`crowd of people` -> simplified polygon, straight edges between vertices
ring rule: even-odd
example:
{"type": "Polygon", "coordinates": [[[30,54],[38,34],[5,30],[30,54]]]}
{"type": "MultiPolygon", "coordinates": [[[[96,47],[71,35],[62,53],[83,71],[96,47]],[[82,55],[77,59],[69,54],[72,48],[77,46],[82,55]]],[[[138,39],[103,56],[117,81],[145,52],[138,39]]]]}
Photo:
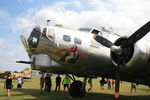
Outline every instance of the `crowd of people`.
{"type": "MultiPolygon", "coordinates": [[[[41,75],[40,80],[40,91],[42,95],[44,93],[42,92],[46,92],[50,93],[51,92],[52,82],[51,78],[52,74],[48,74],[44,75],[45,74],[41,75]]],[[[69,75],[65,75],[63,79],[63,81],[61,78],[59,74],[58,74],[56,78],[55,79],[55,84],[56,82],[55,88],[55,92],[60,92],[61,83],[62,83],[64,92],[67,91],[69,91],[69,89],[71,82],[71,77],[70,79],[69,75]]],[[[5,78],[4,89],[6,89],[7,90],[8,100],[11,100],[11,93],[13,86],[12,82],[13,76],[12,78],[11,74],[8,74],[5,78]]],[[[104,90],[102,89],[104,89],[104,85],[107,84],[108,86],[108,90],[114,90],[115,88],[115,84],[116,84],[115,80],[111,79],[107,79],[107,80],[106,82],[104,78],[103,78],[99,81],[100,83],[100,89],[104,90]]],[[[24,77],[20,76],[16,79],[18,80],[17,85],[17,90],[21,90],[22,88],[23,82],[24,84],[23,78],[24,77]]],[[[92,91],[93,84],[92,83],[92,78],[89,78],[87,82],[88,82],[89,86],[90,87],[86,90],[88,91],[92,91]]],[[[136,93],[136,85],[135,83],[131,83],[131,88],[130,92],[133,92],[133,89],[136,93]]]]}
{"type": "MultiPolygon", "coordinates": [[[[107,79],[107,80],[106,82],[102,76],[102,79],[99,81],[100,85],[100,89],[103,90],[104,90],[104,85],[107,84],[108,85],[107,89],[110,90],[114,90],[115,89],[116,81],[113,79],[107,79]]],[[[89,89],[88,87],[87,91],[92,91],[92,86],[93,88],[92,82],[92,78],[90,78],[88,79],[89,89]]],[[[131,87],[130,92],[132,93],[133,91],[133,89],[135,93],[136,91],[137,84],[133,83],[131,83],[131,87]]],[[[121,82],[122,84],[122,81],[121,82]]]]}
{"type": "MultiPolygon", "coordinates": [[[[46,92],[50,93],[51,91],[52,82],[51,80],[51,76],[50,74],[46,74],[46,76],[42,75],[41,74],[40,81],[40,85],[41,93],[43,93],[43,91],[46,92]]],[[[56,85],[55,88],[55,92],[60,92],[61,83],[61,81],[64,88],[63,90],[66,91],[66,88],[68,92],[69,88],[69,87],[71,83],[71,81],[68,75],[65,75],[64,79],[63,77],[63,81],[61,78],[59,74],[58,74],[55,80],[56,85]]],[[[114,90],[115,88],[115,84],[116,84],[115,80],[111,79],[107,79],[107,81],[103,80],[105,79],[103,77],[102,80],[98,81],[100,82],[100,89],[104,89],[104,85],[107,84],[108,84],[108,90],[114,90]]],[[[88,82],[89,86],[90,87],[86,90],[88,91],[92,91],[93,84],[92,83],[92,78],[89,78],[87,82],[88,82]]],[[[134,89],[136,93],[136,87],[134,83],[132,83],[131,86],[131,93],[133,89],[134,89]]]]}
{"type": "MultiPolygon", "coordinates": [[[[46,92],[50,93],[51,91],[52,82],[51,79],[51,74],[46,74],[46,76],[42,75],[40,78],[40,86],[41,94],[43,94],[43,91],[46,92]]],[[[61,81],[64,88],[64,91],[66,91],[66,87],[68,92],[69,88],[69,87],[71,83],[71,81],[68,75],[65,75],[64,79],[63,77],[63,81],[61,78],[59,74],[58,74],[55,80],[56,85],[55,88],[55,92],[60,92],[60,89],[61,81]]]]}
{"type": "Polygon", "coordinates": [[[116,84],[115,80],[111,79],[107,79],[108,89],[108,90],[112,90],[110,89],[114,90],[115,88],[115,84],[116,84]]]}

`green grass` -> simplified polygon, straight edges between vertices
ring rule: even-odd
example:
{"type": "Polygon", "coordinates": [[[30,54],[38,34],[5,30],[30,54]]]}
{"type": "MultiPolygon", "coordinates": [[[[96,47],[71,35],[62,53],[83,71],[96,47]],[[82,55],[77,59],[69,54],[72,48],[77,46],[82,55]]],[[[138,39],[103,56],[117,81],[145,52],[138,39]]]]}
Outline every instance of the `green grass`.
{"type": "MultiPolygon", "coordinates": [[[[91,92],[87,92],[84,97],[80,98],[69,98],[69,94],[67,92],[63,92],[63,86],[61,86],[61,92],[57,93],[54,92],[55,84],[55,80],[54,80],[56,76],[53,76],[52,79],[53,82],[52,87],[52,91],[53,92],[49,93],[40,94],[39,83],[39,76],[34,76],[33,79],[28,79],[24,82],[22,91],[18,91],[16,90],[17,80],[13,80],[13,83],[14,87],[12,91],[12,100],[113,100],[114,98],[113,93],[114,95],[114,90],[107,90],[107,85],[105,85],[105,89],[104,90],[100,90],[99,81],[101,79],[94,79],[93,82],[93,91],[91,92]]],[[[120,93],[121,95],[120,100],[150,100],[150,90],[147,86],[139,85],[137,88],[137,92],[135,93],[130,93],[130,83],[124,82],[122,83],[121,84],[121,88],[120,93]]],[[[7,100],[6,90],[3,89],[3,87],[4,79],[0,79],[0,100],[7,100]]],[[[88,83],[87,85],[87,89],[89,87],[88,83]]],[[[81,81],[81,78],[80,79],[81,81]]]]}

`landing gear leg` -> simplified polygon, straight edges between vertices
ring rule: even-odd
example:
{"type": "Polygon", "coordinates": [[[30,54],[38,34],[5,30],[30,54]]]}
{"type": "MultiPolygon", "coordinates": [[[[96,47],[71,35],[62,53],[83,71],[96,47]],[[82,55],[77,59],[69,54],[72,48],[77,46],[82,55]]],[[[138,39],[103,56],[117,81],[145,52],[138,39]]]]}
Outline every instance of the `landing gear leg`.
{"type": "Polygon", "coordinates": [[[81,91],[82,89],[85,93],[87,91],[85,89],[87,78],[84,78],[82,85],[81,91]]]}

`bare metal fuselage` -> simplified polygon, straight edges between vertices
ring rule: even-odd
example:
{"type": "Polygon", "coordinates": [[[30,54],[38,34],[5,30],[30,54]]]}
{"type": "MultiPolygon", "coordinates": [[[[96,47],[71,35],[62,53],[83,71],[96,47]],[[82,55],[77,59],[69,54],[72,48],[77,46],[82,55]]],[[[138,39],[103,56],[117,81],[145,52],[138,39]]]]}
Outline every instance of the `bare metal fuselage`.
{"type": "MultiPolygon", "coordinates": [[[[73,74],[78,76],[87,77],[95,77],[102,76],[110,78],[114,78],[115,76],[115,66],[112,62],[110,55],[110,49],[101,45],[93,39],[93,35],[89,32],[83,32],[75,30],[68,29],[61,27],[51,27],[47,26],[47,32],[48,30],[49,29],[54,31],[53,36],[50,40],[47,36],[44,36],[40,35],[37,47],[33,49],[28,47],[30,46],[26,40],[23,41],[26,41],[26,50],[30,56],[41,54],[45,54],[49,56],[52,60],[51,62],[51,66],[47,67],[43,66],[36,66],[32,65],[31,64],[32,68],[37,69],[42,71],[46,71],[56,73],[60,73],[64,74],[66,73],[73,74]],[[74,64],[70,63],[65,64],[67,63],[60,61],[61,57],[67,52],[56,52],[63,49],[70,49],[72,45],[73,45],[76,44],[79,52],[82,53],[74,64]],[[63,36],[65,35],[70,36],[71,40],[69,42],[64,40],[63,36]],[[75,42],[75,38],[81,39],[81,44],[77,44],[75,42]]],[[[133,79],[137,78],[136,82],[144,84],[148,84],[150,83],[146,83],[145,79],[142,79],[143,75],[145,76],[146,75],[142,73],[149,73],[150,71],[150,66],[147,60],[148,59],[149,51],[149,45],[145,42],[139,41],[137,44],[135,48],[140,48],[141,56],[140,56],[143,61],[144,62],[136,62],[139,60],[133,59],[130,60],[134,60],[130,63],[127,65],[132,66],[135,60],[137,66],[140,65],[138,66],[144,65],[142,69],[134,72],[135,68],[131,69],[132,68],[122,68],[121,71],[121,78],[122,80],[131,81],[136,81],[133,79]],[[144,44],[144,46],[138,45],[138,44],[142,44],[140,43],[144,44]]],[[[115,42],[115,40],[119,38],[119,37],[113,34],[105,33],[106,34],[103,33],[102,35],[109,40],[113,42],[115,42]]],[[[133,54],[138,55],[139,51],[138,51],[133,54]]],[[[146,79],[148,79],[148,76],[146,76],[146,79]]],[[[135,58],[137,57],[136,55],[135,58]]]]}

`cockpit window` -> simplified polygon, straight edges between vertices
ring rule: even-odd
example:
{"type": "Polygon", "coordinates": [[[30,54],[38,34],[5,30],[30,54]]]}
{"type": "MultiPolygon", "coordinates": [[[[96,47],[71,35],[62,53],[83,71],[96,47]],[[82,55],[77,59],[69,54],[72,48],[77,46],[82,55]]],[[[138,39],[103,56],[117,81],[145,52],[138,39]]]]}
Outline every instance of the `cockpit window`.
{"type": "Polygon", "coordinates": [[[93,29],[91,32],[91,33],[96,34],[100,33],[99,32],[99,30],[93,29]]]}
{"type": "Polygon", "coordinates": [[[101,36],[102,36],[102,32],[100,30],[96,29],[92,29],[91,32],[91,33],[100,35],[101,36]]]}
{"type": "Polygon", "coordinates": [[[77,44],[81,45],[81,39],[77,38],[74,38],[74,43],[77,44]]]}
{"type": "Polygon", "coordinates": [[[43,34],[46,35],[47,29],[48,28],[44,28],[43,30],[43,34]]]}
{"type": "Polygon", "coordinates": [[[48,29],[48,33],[47,36],[49,39],[54,40],[54,36],[55,34],[53,29],[48,29]]]}
{"type": "Polygon", "coordinates": [[[31,33],[30,37],[35,37],[39,38],[40,34],[41,34],[41,30],[40,27],[36,26],[38,27],[33,28],[32,32],[31,33]]]}
{"type": "Polygon", "coordinates": [[[63,40],[67,42],[71,42],[71,37],[67,35],[63,35],[63,40]]]}

